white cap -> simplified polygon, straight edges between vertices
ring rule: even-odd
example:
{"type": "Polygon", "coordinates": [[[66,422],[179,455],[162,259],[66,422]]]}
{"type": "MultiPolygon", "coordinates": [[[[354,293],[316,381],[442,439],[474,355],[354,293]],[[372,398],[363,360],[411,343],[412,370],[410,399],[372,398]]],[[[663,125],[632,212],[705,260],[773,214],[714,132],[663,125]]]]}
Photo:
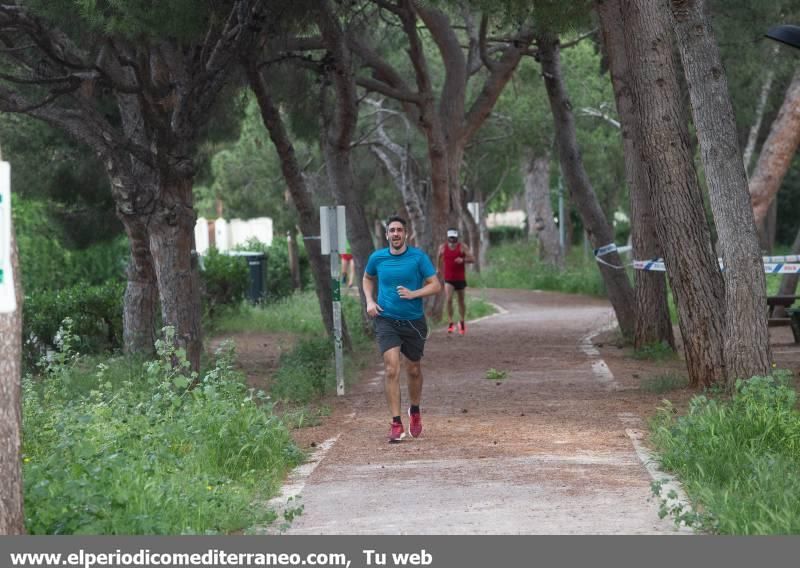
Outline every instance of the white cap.
{"type": "Polygon", "coordinates": [[[447,231],[447,236],[448,238],[455,237],[457,238],[458,236],[458,231],[453,229],[447,231]]]}

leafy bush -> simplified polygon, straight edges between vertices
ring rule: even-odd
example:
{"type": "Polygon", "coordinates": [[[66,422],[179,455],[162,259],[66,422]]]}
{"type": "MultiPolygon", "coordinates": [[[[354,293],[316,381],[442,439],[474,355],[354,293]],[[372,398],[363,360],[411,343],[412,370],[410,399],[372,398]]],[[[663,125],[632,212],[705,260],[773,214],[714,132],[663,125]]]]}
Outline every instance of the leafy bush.
{"type": "Polygon", "coordinates": [[[497,245],[508,242],[521,241],[526,239],[526,229],[512,226],[499,226],[489,229],[489,239],[490,245],[497,245]]]}
{"type": "Polygon", "coordinates": [[[696,512],[671,511],[677,519],[689,522],[704,530],[726,534],[795,534],[800,532],[800,414],[795,407],[796,395],[785,374],[777,373],[773,376],[758,377],[738,382],[734,396],[729,400],[717,400],[698,395],[691,402],[688,415],[677,417],[668,404],[653,423],[653,439],[664,467],[677,473],[696,505],[696,512]]]}
{"type": "Polygon", "coordinates": [[[325,337],[302,340],[291,352],[281,357],[278,371],[275,376],[271,392],[272,396],[279,400],[284,400],[297,403],[306,403],[317,397],[324,395],[335,387],[336,376],[333,361],[333,346],[331,340],[325,337]]]}
{"type": "Polygon", "coordinates": [[[207,316],[212,317],[218,315],[222,307],[239,304],[244,298],[249,282],[248,265],[242,256],[229,256],[221,253],[215,248],[210,248],[203,262],[204,268],[201,272],[204,310],[207,316]]]}
{"type": "Polygon", "coordinates": [[[32,292],[72,287],[80,283],[87,283],[91,285],[101,285],[108,281],[124,281],[124,270],[129,255],[127,239],[123,236],[112,241],[99,243],[85,249],[73,250],[66,248],[61,244],[65,238],[58,228],[58,224],[49,215],[46,203],[21,199],[15,199],[13,211],[20,259],[20,268],[24,289],[32,292]]]}
{"type": "Polygon", "coordinates": [[[252,503],[269,496],[277,489],[286,470],[299,462],[302,456],[264,395],[246,390],[242,374],[234,370],[232,348],[220,352],[215,366],[201,376],[189,373],[184,353],[173,348],[174,332],[166,330],[165,339],[156,343],[159,359],[133,371],[124,358],[101,363],[94,374],[82,369],[84,361],[72,351],[69,328],[62,331],[63,349],[45,368],[41,381],[26,377],[23,386],[23,463],[27,531],[33,534],[210,534],[240,530],[274,518],[274,514],[252,503]],[[92,384],[88,393],[73,387],[78,380],[92,384]]]}
{"type": "Polygon", "coordinates": [[[82,352],[91,353],[121,348],[123,336],[122,322],[123,314],[123,300],[125,284],[118,282],[110,282],[105,284],[95,286],[77,285],[59,290],[34,290],[25,295],[25,307],[23,311],[23,336],[25,340],[25,359],[28,364],[34,362],[44,350],[54,345],[57,333],[65,318],[71,318],[74,323],[74,332],[77,337],[77,346],[82,352]]]}

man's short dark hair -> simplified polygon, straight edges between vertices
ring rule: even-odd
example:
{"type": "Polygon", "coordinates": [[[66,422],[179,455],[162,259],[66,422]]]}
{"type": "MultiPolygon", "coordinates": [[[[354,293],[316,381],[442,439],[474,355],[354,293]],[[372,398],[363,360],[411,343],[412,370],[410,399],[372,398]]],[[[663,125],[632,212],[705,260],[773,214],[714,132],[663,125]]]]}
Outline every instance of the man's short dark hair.
{"type": "Polygon", "coordinates": [[[388,230],[389,225],[393,222],[400,222],[403,226],[404,228],[407,227],[407,221],[402,217],[398,215],[391,215],[386,221],[386,229],[388,230]]]}
{"type": "Polygon", "coordinates": [[[458,229],[455,227],[450,227],[446,230],[449,231],[454,231],[458,232],[458,229]]]}

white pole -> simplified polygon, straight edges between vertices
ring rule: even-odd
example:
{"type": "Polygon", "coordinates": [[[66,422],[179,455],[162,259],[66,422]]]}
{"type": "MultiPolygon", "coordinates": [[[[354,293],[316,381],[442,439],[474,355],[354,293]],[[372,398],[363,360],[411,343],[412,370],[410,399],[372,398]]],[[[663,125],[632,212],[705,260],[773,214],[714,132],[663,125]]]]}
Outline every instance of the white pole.
{"type": "Polygon", "coordinates": [[[337,207],[327,207],[327,214],[330,243],[330,265],[332,296],[334,343],[335,353],[335,363],[337,387],[337,396],[344,396],[344,373],[342,327],[341,296],[341,263],[339,250],[345,243],[339,243],[339,229],[338,225],[340,220],[337,207]]]}

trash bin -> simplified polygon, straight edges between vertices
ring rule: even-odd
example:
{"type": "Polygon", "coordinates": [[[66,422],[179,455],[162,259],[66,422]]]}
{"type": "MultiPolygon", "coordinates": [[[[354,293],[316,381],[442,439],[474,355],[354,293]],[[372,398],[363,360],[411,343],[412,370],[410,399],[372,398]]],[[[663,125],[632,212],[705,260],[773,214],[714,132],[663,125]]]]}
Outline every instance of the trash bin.
{"type": "Polygon", "coordinates": [[[267,258],[266,254],[260,253],[245,256],[248,264],[249,280],[247,295],[248,300],[253,303],[261,303],[266,297],[267,258]]]}
{"type": "Polygon", "coordinates": [[[264,253],[240,251],[228,251],[228,255],[242,257],[247,264],[248,268],[248,284],[246,294],[247,300],[255,304],[261,302],[265,299],[267,292],[267,255],[264,253]]]}

